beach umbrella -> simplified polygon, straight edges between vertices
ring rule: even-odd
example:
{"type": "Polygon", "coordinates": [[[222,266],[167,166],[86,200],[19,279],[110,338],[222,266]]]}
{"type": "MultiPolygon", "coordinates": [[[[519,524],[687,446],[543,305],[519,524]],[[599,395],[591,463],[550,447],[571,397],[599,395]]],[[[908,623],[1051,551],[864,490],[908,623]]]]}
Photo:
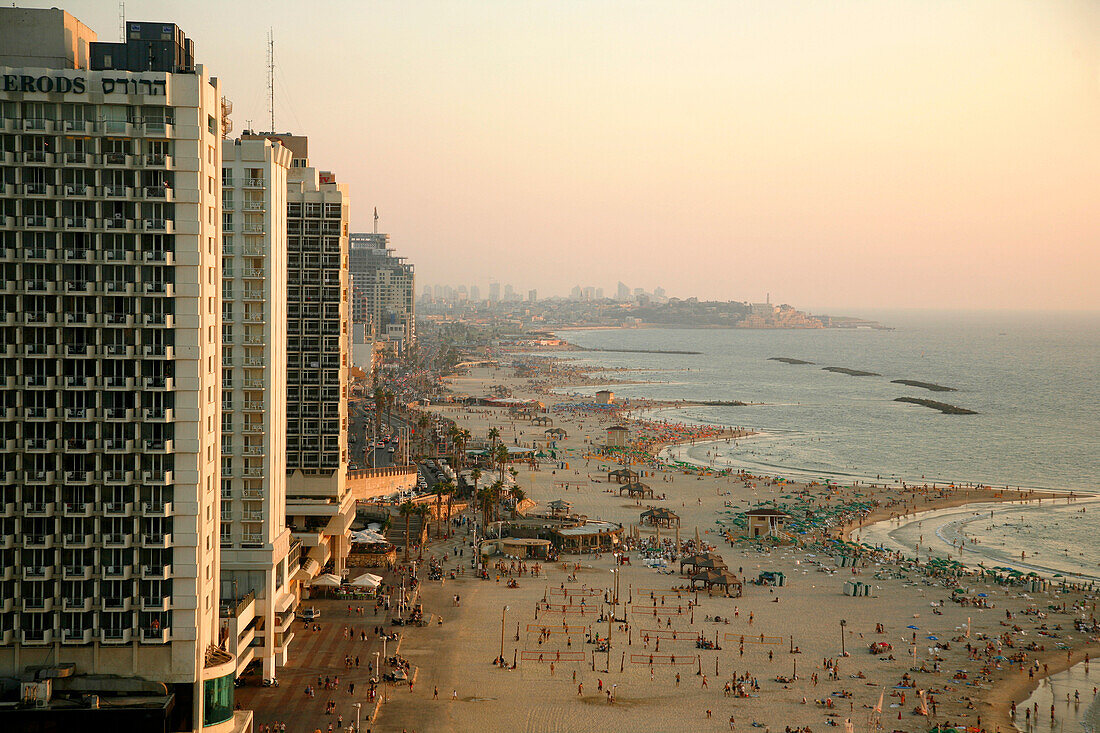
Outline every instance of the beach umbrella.
{"type": "Polygon", "coordinates": [[[914,625],[910,625],[906,627],[913,630],[919,630],[919,627],[918,627],[914,625]]]}
{"type": "Polygon", "coordinates": [[[323,574],[312,580],[311,586],[336,588],[340,586],[342,582],[340,578],[334,574],[328,573],[330,574],[323,574]]]}

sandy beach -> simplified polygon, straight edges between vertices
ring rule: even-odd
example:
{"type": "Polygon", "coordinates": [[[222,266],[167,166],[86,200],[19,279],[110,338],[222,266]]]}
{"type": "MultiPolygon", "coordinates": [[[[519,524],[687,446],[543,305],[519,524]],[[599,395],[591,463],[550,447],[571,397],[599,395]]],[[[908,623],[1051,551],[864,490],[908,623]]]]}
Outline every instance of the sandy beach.
{"type": "MultiPolygon", "coordinates": [[[[875,522],[934,507],[1021,498],[1013,492],[971,488],[828,487],[633,466],[664,500],[634,502],[609,491],[606,470],[619,465],[588,456],[617,417],[593,412],[553,410],[553,405],[576,400],[548,390],[569,386],[565,378],[517,378],[505,367],[476,369],[447,381],[455,394],[488,396],[494,386],[505,385],[514,397],[537,397],[568,437],[556,443],[561,462],[544,462],[539,471],[517,463],[519,486],[540,505],[555,499],[568,499],[577,513],[632,528],[647,507],[665,506],[681,517],[680,540],[713,545],[731,570],[751,582],[763,571],[784,572],[789,583],[779,588],[745,583],[743,598],[673,591],[687,579],[644,566],[637,551],[626,553],[631,564],[617,566],[612,555],[566,555],[534,577],[507,558],[488,557],[489,580],[474,579],[467,523],[451,539],[425,548],[424,559],[446,555],[458,578],[422,584],[422,601],[445,622],[408,632],[401,651],[415,668],[415,685],[392,690],[372,730],[444,731],[457,730],[751,730],[819,729],[852,722],[853,728],[916,731],[947,723],[992,731],[1012,729],[1008,705],[1025,699],[1043,675],[1100,652],[1096,639],[1073,629],[1073,622],[1095,613],[1094,598],[1078,592],[1030,592],[965,578],[967,604],[953,600],[958,583],[879,559],[846,568],[811,544],[772,547],[726,538],[714,521],[733,504],[778,500],[795,492],[829,510],[857,500],[879,504],[822,533],[838,537],[875,522]],[[609,627],[604,600],[615,580],[618,569],[619,601],[609,627]],[[842,593],[848,579],[871,585],[870,595],[853,597],[842,593]],[[585,640],[594,634],[605,640],[610,632],[610,654],[585,640]],[[1021,665],[993,657],[1012,658],[1034,642],[1021,665]],[[697,649],[700,635],[722,649],[697,649]],[[883,653],[869,653],[873,641],[891,645],[883,653]],[[922,689],[928,714],[917,714],[922,689]],[[492,664],[502,651],[506,668],[492,664]],[[507,587],[509,570],[519,587],[507,587]]],[[[546,427],[515,419],[500,408],[434,405],[430,408],[482,439],[495,426],[506,444],[546,446],[546,427]]],[[[652,542],[657,532],[647,527],[634,530],[652,542]]]]}

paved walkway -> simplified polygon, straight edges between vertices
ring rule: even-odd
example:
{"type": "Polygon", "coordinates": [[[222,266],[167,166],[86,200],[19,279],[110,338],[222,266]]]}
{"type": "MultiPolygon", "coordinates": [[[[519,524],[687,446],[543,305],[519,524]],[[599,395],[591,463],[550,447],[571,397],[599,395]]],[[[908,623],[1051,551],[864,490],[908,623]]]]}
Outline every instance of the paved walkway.
{"type": "MultiPolygon", "coordinates": [[[[254,710],[254,731],[277,721],[285,722],[287,733],[308,733],[331,730],[353,730],[356,720],[355,702],[361,704],[361,731],[369,731],[378,701],[369,701],[367,696],[372,663],[384,659],[383,643],[374,632],[376,625],[388,632],[397,631],[402,637],[396,642],[386,642],[385,655],[392,655],[401,649],[408,635],[423,636],[423,629],[390,626],[390,614],[382,610],[374,616],[374,601],[352,601],[352,614],[348,612],[348,601],[318,599],[303,602],[299,610],[313,605],[321,611],[320,631],[307,630],[307,625],[299,619],[294,625],[295,637],[291,642],[288,664],[276,670],[280,685],[277,689],[250,686],[236,689],[236,700],[242,708],[254,710]],[[324,677],[339,678],[339,689],[324,689],[324,677]],[[335,701],[335,712],[329,716],[324,713],[329,700],[335,701]],[[304,693],[307,685],[315,686],[315,695],[312,699],[304,693]],[[350,670],[345,665],[345,655],[354,661],[350,670]],[[344,626],[351,627],[350,639],[345,637],[344,626]],[[354,612],[357,606],[363,606],[363,616],[354,612]],[[358,669],[353,665],[356,656],[360,658],[358,669]],[[349,684],[354,684],[354,693],[349,693],[349,684]],[[366,633],[366,641],[361,640],[361,631],[366,633]]],[[[450,553],[454,546],[464,546],[467,539],[463,529],[451,539],[436,543],[433,530],[431,544],[424,550],[424,567],[432,554],[450,553]]],[[[378,688],[382,703],[395,696],[411,694],[407,684],[384,683],[378,688]]],[[[434,613],[433,619],[438,619],[440,608],[438,581],[428,584],[433,586],[432,600],[424,605],[425,618],[434,613]]],[[[421,693],[415,665],[411,672],[417,695],[421,693]]],[[[393,573],[383,573],[387,583],[395,582],[393,573]]],[[[459,561],[453,557],[446,562],[449,568],[455,567],[459,561]]],[[[395,591],[391,605],[395,609],[398,595],[395,591]]],[[[466,549],[467,574],[470,551],[466,549]]]]}

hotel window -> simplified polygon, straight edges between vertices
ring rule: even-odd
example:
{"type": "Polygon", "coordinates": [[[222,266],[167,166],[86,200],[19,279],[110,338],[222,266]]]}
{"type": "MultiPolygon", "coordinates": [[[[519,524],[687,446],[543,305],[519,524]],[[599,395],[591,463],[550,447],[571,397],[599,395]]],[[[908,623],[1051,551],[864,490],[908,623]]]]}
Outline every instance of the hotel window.
{"type": "Polygon", "coordinates": [[[233,212],[223,211],[223,224],[222,226],[223,232],[231,232],[234,230],[233,221],[233,212]]]}

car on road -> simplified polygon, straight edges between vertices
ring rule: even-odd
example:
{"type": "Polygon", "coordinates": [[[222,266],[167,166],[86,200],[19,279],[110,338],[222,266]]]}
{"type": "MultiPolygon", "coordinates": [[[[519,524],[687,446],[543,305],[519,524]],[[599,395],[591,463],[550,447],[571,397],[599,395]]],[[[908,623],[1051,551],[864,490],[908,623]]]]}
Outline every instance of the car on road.
{"type": "Polygon", "coordinates": [[[311,622],[317,620],[321,615],[320,610],[314,607],[304,609],[299,615],[305,622],[311,622]]]}

